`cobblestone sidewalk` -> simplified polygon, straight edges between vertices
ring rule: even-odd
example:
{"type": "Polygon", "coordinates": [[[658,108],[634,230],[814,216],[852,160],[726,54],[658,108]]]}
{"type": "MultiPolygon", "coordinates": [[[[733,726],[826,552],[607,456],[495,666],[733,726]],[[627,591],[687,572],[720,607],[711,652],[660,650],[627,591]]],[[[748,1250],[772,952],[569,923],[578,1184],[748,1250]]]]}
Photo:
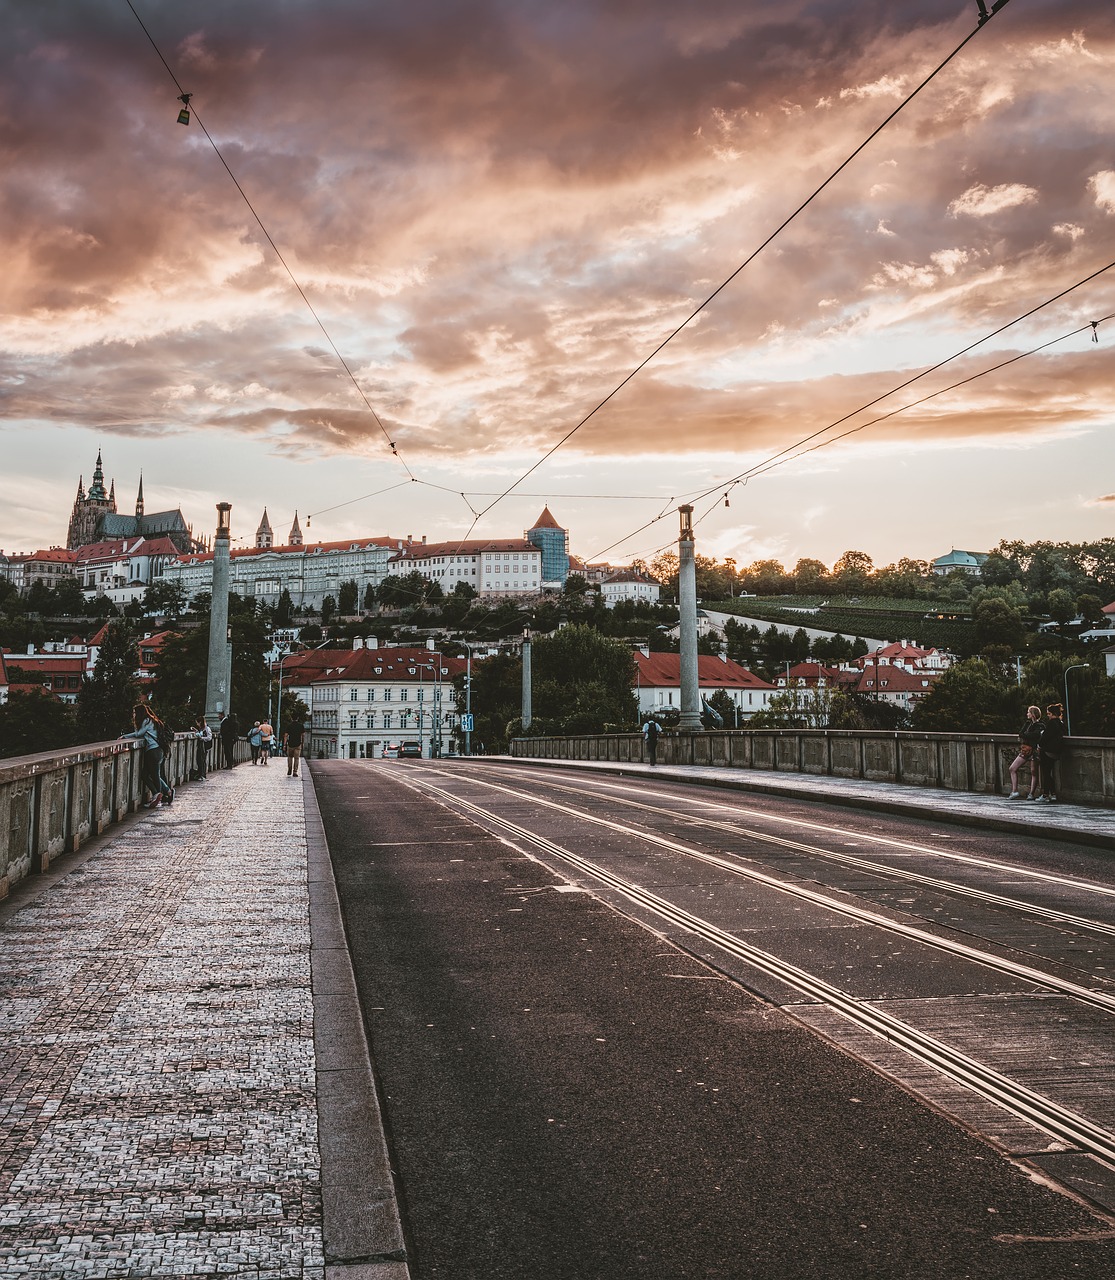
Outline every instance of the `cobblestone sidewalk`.
{"type": "Polygon", "coordinates": [[[181,790],[174,803],[117,832],[93,857],[0,926],[0,1025],[4,1031],[0,1095],[0,1280],[18,1277],[251,1277],[255,1280],[320,1280],[324,1277],[310,967],[305,821],[301,785],[280,769],[240,767],[181,790]]]}

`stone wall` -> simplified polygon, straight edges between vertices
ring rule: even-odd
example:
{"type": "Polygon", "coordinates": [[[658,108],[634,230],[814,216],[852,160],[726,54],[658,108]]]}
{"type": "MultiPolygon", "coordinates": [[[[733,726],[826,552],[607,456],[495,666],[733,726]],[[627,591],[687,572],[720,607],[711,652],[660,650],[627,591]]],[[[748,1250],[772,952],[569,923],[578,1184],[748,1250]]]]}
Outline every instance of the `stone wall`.
{"type": "MultiPolygon", "coordinates": [[[[833,776],[982,793],[1009,791],[1008,767],[1017,750],[1015,735],[813,730],[706,731],[698,734],[666,733],[658,740],[658,763],[726,767],[833,776]]],[[[1115,738],[1072,737],[1060,766],[1059,796],[1067,802],[1115,807],[1115,738]]],[[[641,733],[515,739],[510,752],[516,757],[644,763],[645,748],[641,733]]]]}
{"type": "MultiPolygon", "coordinates": [[[[142,805],[144,795],[142,783],[142,750],[134,740],[82,745],[65,751],[0,760],[0,899],[29,874],[44,871],[60,855],[76,850],[85,842],[142,805]]],[[[196,763],[196,739],[191,735],[178,735],[164,767],[164,775],[173,787],[188,779],[196,763]]],[[[248,746],[242,741],[237,743],[237,760],[248,758],[248,746]]],[[[210,754],[211,768],[216,768],[220,750],[215,742],[210,754]]]]}

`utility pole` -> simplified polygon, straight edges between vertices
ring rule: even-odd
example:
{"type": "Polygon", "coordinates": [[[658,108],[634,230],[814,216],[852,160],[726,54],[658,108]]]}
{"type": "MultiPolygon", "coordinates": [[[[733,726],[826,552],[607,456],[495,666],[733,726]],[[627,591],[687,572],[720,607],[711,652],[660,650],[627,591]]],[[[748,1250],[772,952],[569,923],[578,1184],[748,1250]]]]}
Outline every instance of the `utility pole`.
{"type": "Polygon", "coordinates": [[[230,711],[231,689],[231,647],[228,624],[228,608],[230,565],[230,502],[217,503],[218,522],[214,541],[211,610],[206,690],[205,717],[208,724],[215,729],[219,726],[221,713],[230,711]]]}
{"type": "Polygon", "coordinates": [[[531,632],[529,626],[523,630],[522,657],[522,708],[521,717],[523,730],[529,729],[532,719],[531,694],[531,632]]]}
{"type": "Polygon", "coordinates": [[[700,716],[697,635],[697,613],[694,540],[692,524],[692,505],[683,505],[679,507],[680,521],[679,550],[679,636],[680,696],[681,708],[678,728],[683,732],[700,732],[703,728],[700,716]]]}

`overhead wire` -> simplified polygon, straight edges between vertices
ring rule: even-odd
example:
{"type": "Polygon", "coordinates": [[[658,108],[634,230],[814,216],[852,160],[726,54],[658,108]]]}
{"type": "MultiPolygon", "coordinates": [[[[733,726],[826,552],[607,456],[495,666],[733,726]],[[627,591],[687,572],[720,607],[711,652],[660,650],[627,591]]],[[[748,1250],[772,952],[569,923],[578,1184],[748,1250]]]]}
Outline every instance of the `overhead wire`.
{"type": "Polygon", "coordinates": [[[377,424],[390,450],[413,480],[413,472],[398,450],[396,443],[358,381],[350,365],[335,342],[231,167],[190,100],[196,95],[186,93],[173,69],[130,0],[125,1],[178,90],[180,100],[186,103],[214,152],[232,181],[262,233],[333,351],[359,396],[377,424]]]}
{"type": "Polygon", "coordinates": [[[740,264],[615,387],[491,503],[480,512],[472,527],[502,501],[561,448],[652,361],[675,338],[761,253],[809,207],[828,187],[912,101],[955,59],[994,15],[1004,7],[1008,0],[1000,0],[991,12],[982,11],[979,23],[884,119],[807,198],[802,201],[740,264]]]}

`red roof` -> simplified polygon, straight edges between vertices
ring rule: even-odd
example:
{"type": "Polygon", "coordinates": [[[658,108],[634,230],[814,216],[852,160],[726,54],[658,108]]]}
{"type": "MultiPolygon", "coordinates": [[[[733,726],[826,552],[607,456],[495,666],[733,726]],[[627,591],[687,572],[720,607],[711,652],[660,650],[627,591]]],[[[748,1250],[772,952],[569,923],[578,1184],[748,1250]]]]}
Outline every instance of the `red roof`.
{"type": "MultiPolygon", "coordinates": [[[[698,685],[703,688],[774,689],[777,687],[763,680],[736,662],[707,655],[698,655],[698,685]]],[[[663,687],[680,687],[680,655],[676,653],[652,653],[648,656],[637,650],[634,655],[637,670],[639,686],[644,688],[663,687]]]]}
{"type": "Polygon", "coordinates": [[[547,505],[531,529],[550,528],[564,531],[553,516],[547,505]]]}
{"type": "Polygon", "coordinates": [[[828,683],[836,683],[839,678],[839,673],[835,670],[816,662],[802,662],[790,667],[788,675],[791,682],[804,680],[808,684],[816,684],[822,679],[828,683]]]}
{"type": "MultiPolygon", "coordinates": [[[[880,666],[878,673],[878,690],[879,694],[896,693],[913,693],[926,694],[941,673],[930,671],[909,672],[902,668],[889,665],[880,666]]],[[[855,690],[860,693],[876,693],[876,674],[873,666],[861,674],[855,682],[855,690]]]]}
{"type": "Polygon", "coordinates": [[[446,656],[425,648],[388,648],[368,649],[357,652],[353,661],[340,671],[327,671],[313,678],[313,683],[398,680],[411,676],[410,668],[415,668],[413,678],[418,680],[420,672],[423,680],[435,678],[427,668],[432,667],[439,673],[443,672],[442,679],[450,679],[466,671],[467,665],[464,659],[446,656]]]}

